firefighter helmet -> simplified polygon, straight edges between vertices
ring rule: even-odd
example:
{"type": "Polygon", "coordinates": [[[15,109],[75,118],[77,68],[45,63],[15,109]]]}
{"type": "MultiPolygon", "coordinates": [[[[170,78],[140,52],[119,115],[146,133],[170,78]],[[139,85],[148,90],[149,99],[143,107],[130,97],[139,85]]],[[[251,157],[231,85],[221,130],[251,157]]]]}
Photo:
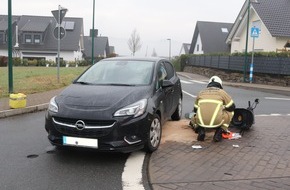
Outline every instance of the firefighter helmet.
{"type": "Polygon", "coordinates": [[[222,80],[217,76],[212,76],[209,81],[209,83],[213,82],[217,82],[218,83],[222,86],[222,80]]]}

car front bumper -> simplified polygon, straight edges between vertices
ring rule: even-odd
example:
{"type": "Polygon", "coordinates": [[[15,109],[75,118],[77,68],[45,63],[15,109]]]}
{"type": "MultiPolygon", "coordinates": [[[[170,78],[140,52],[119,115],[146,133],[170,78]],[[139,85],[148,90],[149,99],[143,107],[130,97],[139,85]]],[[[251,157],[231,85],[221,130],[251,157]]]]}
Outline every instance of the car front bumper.
{"type": "Polygon", "coordinates": [[[148,113],[136,118],[124,117],[118,117],[113,120],[109,121],[97,121],[76,119],[60,118],[48,112],[47,111],[45,122],[45,128],[48,133],[48,138],[51,144],[58,146],[69,146],[78,147],[93,148],[99,151],[118,152],[130,152],[142,149],[148,138],[149,130],[151,124],[152,118],[151,114],[148,113]],[[63,141],[67,137],[72,138],[88,139],[97,140],[97,146],[86,146],[80,145],[76,140],[76,144],[71,143],[68,145],[63,141]],[[76,123],[81,120],[85,123],[85,127],[81,130],[76,127],[76,123]]]}

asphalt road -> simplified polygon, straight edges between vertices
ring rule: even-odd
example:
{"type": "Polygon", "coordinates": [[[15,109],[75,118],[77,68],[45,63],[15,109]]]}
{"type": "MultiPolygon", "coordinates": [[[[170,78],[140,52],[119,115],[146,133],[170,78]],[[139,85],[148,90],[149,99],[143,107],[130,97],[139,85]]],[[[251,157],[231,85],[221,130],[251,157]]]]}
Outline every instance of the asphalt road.
{"type": "MultiPolygon", "coordinates": [[[[278,114],[285,115],[290,114],[289,106],[290,104],[290,97],[283,95],[275,94],[275,92],[264,92],[256,91],[255,89],[249,90],[227,86],[224,85],[223,87],[229,94],[235,102],[237,108],[248,108],[248,101],[254,102],[255,99],[258,98],[260,102],[255,110],[255,115],[259,115],[264,114],[262,115],[278,114]]],[[[194,82],[182,77],[180,77],[182,81],[182,88],[184,93],[183,102],[183,113],[187,113],[192,111],[195,99],[199,91],[207,87],[207,83],[194,82]]]]}
{"type": "Polygon", "coordinates": [[[36,112],[38,113],[27,114],[1,119],[0,136],[0,148],[1,152],[0,161],[0,189],[19,189],[23,190],[56,189],[99,189],[118,190],[122,189],[122,185],[121,178],[123,170],[128,154],[104,153],[97,153],[93,151],[73,151],[57,150],[48,142],[44,128],[44,116],[45,112],[36,112]]]}
{"type": "MultiPolygon", "coordinates": [[[[57,150],[51,146],[47,139],[46,133],[44,129],[44,116],[45,112],[38,112],[36,113],[27,114],[6,118],[0,120],[0,180],[0,189],[19,189],[23,190],[46,189],[102,189],[106,190],[122,189],[122,173],[126,162],[130,154],[108,153],[99,153],[94,151],[82,150],[72,150],[68,151],[62,150],[57,150]]],[[[266,115],[277,114],[286,115],[290,114],[289,105],[290,101],[290,97],[275,94],[242,89],[224,86],[224,88],[233,98],[237,106],[246,108],[249,100],[253,101],[256,97],[260,99],[260,103],[255,111],[255,115],[266,115]]],[[[193,82],[181,77],[184,94],[183,103],[183,113],[191,112],[193,107],[193,101],[200,90],[206,87],[206,83],[193,82]]]]}

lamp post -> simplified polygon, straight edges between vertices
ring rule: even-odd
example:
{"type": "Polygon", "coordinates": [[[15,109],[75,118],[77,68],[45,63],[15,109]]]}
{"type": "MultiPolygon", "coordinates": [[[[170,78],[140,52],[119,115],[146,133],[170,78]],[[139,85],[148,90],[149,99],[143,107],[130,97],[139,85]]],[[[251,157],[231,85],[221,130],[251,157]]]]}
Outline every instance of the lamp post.
{"type": "Polygon", "coordinates": [[[94,63],[94,34],[95,36],[94,31],[95,33],[94,29],[94,25],[95,11],[95,0],[93,0],[93,14],[92,29],[92,34],[91,32],[92,38],[92,66],[94,63]]]}
{"type": "Polygon", "coordinates": [[[13,74],[12,51],[12,3],[11,1],[13,0],[8,0],[8,77],[9,89],[9,93],[13,93],[13,74]]]}
{"type": "Polygon", "coordinates": [[[246,38],[245,53],[244,68],[244,74],[243,81],[246,82],[246,75],[247,61],[247,57],[248,45],[248,41],[249,25],[249,21],[250,5],[250,0],[248,0],[247,11],[247,23],[246,34],[246,38]]]}
{"type": "Polygon", "coordinates": [[[166,39],[169,41],[169,61],[171,57],[171,39],[170,38],[166,39]]]}

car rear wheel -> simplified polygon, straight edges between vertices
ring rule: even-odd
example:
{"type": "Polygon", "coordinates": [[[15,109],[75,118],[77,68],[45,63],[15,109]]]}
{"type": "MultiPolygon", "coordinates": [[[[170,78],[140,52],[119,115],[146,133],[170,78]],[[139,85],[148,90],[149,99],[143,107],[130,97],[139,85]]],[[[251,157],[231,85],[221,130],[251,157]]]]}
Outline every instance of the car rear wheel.
{"type": "Polygon", "coordinates": [[[177,107],[174,113],[172,114],[171,119],[175,121],[177,121],[181,119],[182,115],[182,99],[180,96],[177,107]]]}
{"type": "Polygon", "coordinates": [[[160,120],[160,117],[156,114],[154,114],[154,117],[151,124],[149,133],[148,134],[147,142],[145,146],[145,150],[150,153],[156,151],[160,143],[161,140],[162,128],[160,120]]]}

